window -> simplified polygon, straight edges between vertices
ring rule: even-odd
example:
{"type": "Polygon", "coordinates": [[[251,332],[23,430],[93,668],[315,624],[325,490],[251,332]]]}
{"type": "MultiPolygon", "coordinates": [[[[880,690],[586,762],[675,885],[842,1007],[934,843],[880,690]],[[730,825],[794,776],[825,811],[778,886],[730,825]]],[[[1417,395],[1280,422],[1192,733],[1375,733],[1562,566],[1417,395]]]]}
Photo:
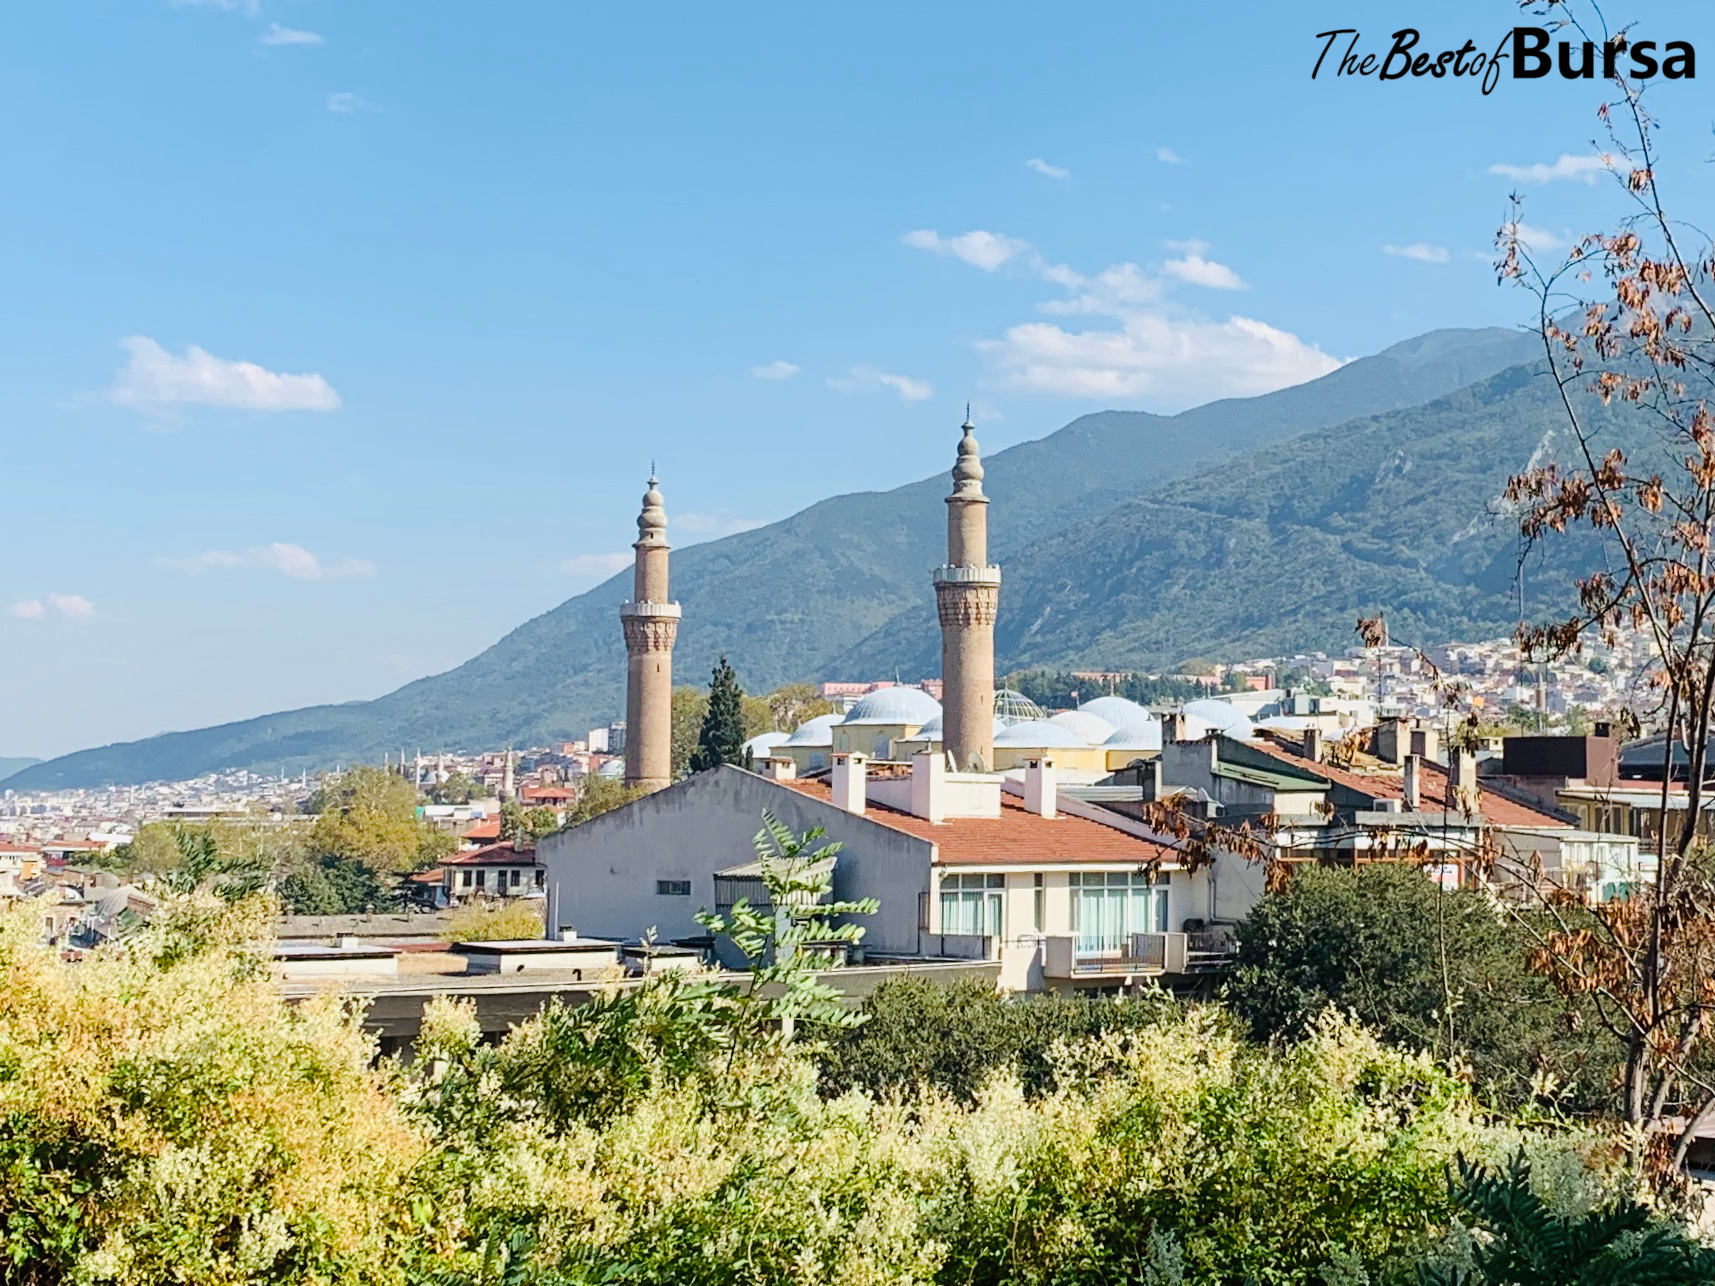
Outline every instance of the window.
{"type": "Polygon", "coordinates": [[[510,874],[510,884],[517,887],[522,881],[522,871],[518,869],[513,869],[510,874]]]}
{"type": "Polygon", "coordinates": [[[1086,873],[1071,874],[1073,921],[1079,955],[1119,954],[1129,943],[1131,933],[1167,931],[1168,919],[1168,876],[1126,872],[1086,873]]]}
{"type": "Polygon", "coordinates": [[[544,887],[545,881],[545,871],[539,869],[534,872],[534,879],[535,887],[540,888],[544,887]]]}
{"type": "Polygon", "coordinates": [[[467,889],[472,886],[473,874],[471,871],[467,870],[460,873],[460,886],[467,889]]]}
{"type": "Polygon", "coordinates": [[[657,895],[666,896],[678,896],[689,897],[691,893],[691,882],[687,880],[656,880],[657,895]]]}
{"type": "Polygon", "coordinates": [[[476,888],[479,890],[485,889],[487,872],[479,869],[476,873],[476,888]]]}
{"type": "Polygon", "coordinates": [[[1043,932],[1045,925],[1045,876],[1039,873],[1033,876],[1033,894],[1032,927],[1036,932],[1043,932]]]}
{"type": "Polygon", "coordinates": [[[1002,935],[1005,875],[964,874],[943,876],[940,883],[941,934],[1002,935]]]}

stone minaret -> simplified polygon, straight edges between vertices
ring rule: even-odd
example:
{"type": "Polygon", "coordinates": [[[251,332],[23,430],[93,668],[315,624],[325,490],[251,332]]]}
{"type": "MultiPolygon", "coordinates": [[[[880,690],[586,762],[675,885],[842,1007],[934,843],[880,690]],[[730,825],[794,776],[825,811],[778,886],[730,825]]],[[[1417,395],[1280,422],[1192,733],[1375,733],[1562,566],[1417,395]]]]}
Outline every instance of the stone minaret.
{"type": "Polygon", "coordinates": [[[628,669],[624,779],[627,785],[655,791],[671,782],[671,659],[681,612],[680,606],[669,599],[669,547],[666,540],[666,514],[653,469],[638,522],[633,600],[623,604],[620,611],[628,655],[628,669]]]}
{"type": "Polygon", "coordinates": [[[943,745],[960,771],[989,771],[993,761],[994,635],[1000,580],[1000,569],[987,562],[986,519],[988,500],[982,489],[983,471],[968,409],[948,504],[948,561],[933,574],[942,634],[943,745]]]}

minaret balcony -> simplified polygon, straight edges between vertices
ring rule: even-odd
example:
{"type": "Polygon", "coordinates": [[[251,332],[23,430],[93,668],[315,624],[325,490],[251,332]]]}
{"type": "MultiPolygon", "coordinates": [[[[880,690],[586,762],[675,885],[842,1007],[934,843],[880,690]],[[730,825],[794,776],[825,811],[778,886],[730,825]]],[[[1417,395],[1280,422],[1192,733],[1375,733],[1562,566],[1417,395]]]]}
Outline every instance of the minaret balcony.
{"type": "Polygon", "coordinates": [[[621,618],[679,619],[683,613],[678,602],[668,602],[662,603],[646,601],[641,602],[627,601],[620,606],[621,618]]]}
{"type": "Polygon", "coordinates": [[[933,571],[933,583],[938,584],[984,586],[998,586],[1001,581],[1000,567],[993,565],[986,566],[966,565],[942,565],[933,571]]]}

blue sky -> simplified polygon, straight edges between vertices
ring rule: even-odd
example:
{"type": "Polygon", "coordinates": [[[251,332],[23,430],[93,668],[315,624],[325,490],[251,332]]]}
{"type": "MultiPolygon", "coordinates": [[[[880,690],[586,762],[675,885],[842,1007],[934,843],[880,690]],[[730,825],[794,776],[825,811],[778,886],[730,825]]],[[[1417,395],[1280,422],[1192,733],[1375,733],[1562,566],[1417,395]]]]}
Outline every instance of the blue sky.
{"type": "MultiPolygon", "coordinates": [[[[1472,82],[1309,79],[1321,29],[1356,25],[1379,54],[1399,25],[1420,26],[1426,49],[1494,43],[1517,18],[1513,3],[941,5],[389,5],[350,0],[32,5],[12,15],[0,58],[9,199],[0,205],[0,478],[8,556],[0,560],[0,754],[48,754],[311,703],[366,698],[463,660],[514,626],[603,578],[624,552],[651,457],[658,458],[677,545],[779,517],[837,491],[888,487],[946,468],[967,397],[990,451],[1108,406],[1163,410],[1293,383],[1428,328],[1520,322],[1529,301],[1494,285],[1486,251],[1514,187],[1542,235],[1563,238],[1610,218],[1616,198],[1565,158],[1590,155],[1600,83],[1503,82],[1485,99],[1472,82]]],[[[1689,207],[1708,208],[1709,67],[1702,81],[1657,84],[1670,185],[1689,207]]],[[[1702,5],[1654,3],[1639,34],[1694,40],[1715,59],[1715,23],[1702,5]]]]}

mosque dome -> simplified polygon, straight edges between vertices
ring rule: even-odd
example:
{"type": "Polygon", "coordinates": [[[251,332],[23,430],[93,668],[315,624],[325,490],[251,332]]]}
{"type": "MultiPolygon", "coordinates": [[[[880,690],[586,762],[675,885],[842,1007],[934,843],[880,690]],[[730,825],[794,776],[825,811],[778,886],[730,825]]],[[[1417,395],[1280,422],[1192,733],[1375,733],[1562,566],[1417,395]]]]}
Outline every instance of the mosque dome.
{"type": "Polygon", "coordinates": [[[1109,695],[1091,699],[1080,704],[1078,710],[1100,717],[1116,728],[1123,728],[1153,717],[1143,705],[1124,697],[1109,695]]]}
{"type": "Polygon", "coordinates": [[[1056,713],[1048,721],[1070,731],[1088,745],[1100,745],[1116,731],[1115,725],[1098,714],[1080,709],[1056,713]]]}
{"type": "MultiPolygon", "coordinates": [[[[1236,739],[1251,739],[1255,734],[1255,728],[1251,720],[1229,703],[1211,698],[1204,698],[1187,702],[1182,709],[1184,714],[1210,728],[1236,739]]],[[[1194,723],[1187,732],[1195,732],[1194,723]]]]}
{"type": "Polygon", "coordinates": [[[749,753],[756,760],[767,758],[775,748],[788,741],[792,734],[776,731],[769,731],[746,740],[743,744],[742,750],[749,753]]]}
{"type": "Polygon", "coordinates": [[[1162,747],[1162,727],[1159,719],[1148,718],[1119,727],[1102,743],[1105,748],[1113,750],[1159,751],[1162,747]]]}
{"type": "Polygon", "coordinates": [[[832,727],[843,719],[839,714],[825,714],[813,718],[800,725],[792,734],[779,744],[784,747],[831,747],[833,739],[832,734],[832,727]]]}
{"type": "Polygon", "coordinates": [[[892,725],[920,727],[943,712],[941,704],[918,687],[895,686],[876,690],[865,695],[854,704],[844,718],[836,721],[844,725],[892,725]]]}
{"type": "Polygon", "coordinates": [[[1009,689],[1000,689],[994,695],[994,713],[1000,724],[1007,725],[1032,720],[1046,719],[1046,713],[1034,702],[1019,692],[1009,689]]]}
{"type": "Polygon", "coordinates": [[[999,747],[1030,749],[1088,749],[1088,744],[1080,736],[1065,727],[1045,719],[1039,719],[1010,724],[995,735],[994,744],[999,747]]]}
{"type": "Polygon", "coordinates": [[[625,765],[622,759],[614,758],[602,764],[597,770],[596,775],[602,778],[615,779],[623,777],[625,765]]]}

